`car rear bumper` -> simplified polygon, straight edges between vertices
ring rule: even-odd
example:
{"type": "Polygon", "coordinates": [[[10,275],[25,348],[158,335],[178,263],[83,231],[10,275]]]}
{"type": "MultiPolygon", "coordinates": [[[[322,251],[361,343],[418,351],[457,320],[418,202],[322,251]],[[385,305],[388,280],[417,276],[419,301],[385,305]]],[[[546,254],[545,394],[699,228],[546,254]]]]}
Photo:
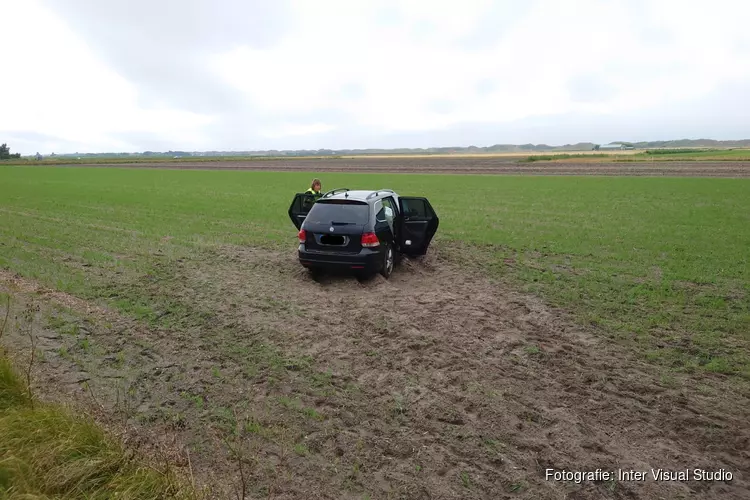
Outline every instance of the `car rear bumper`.
{"type": "Polygon", "coordinates": [[[382,264],[379,249],[371,249],[367,248],[363,249],[358,253],[352,253],[328,251],[307,250],[304,245],[300,245],[298,252],[300,264],[309,268],[314,268],[347,269],[364,272],[378,272],[382,264]]]}

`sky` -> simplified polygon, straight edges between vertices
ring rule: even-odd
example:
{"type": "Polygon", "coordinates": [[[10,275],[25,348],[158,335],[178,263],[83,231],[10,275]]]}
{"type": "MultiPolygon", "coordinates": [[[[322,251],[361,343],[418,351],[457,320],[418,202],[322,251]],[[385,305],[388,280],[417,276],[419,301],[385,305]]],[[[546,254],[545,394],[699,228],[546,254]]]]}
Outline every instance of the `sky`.
{"type": "Polygon", "coordinates": [[[750,139],[750,87],[750,2],[723,0],[314,0],[0,0],[3,14],[0,137],[16,153],[108,152],[428,147],[539,143],[558,145],[568,143],[683,139],[687,138],[750,139]]]}

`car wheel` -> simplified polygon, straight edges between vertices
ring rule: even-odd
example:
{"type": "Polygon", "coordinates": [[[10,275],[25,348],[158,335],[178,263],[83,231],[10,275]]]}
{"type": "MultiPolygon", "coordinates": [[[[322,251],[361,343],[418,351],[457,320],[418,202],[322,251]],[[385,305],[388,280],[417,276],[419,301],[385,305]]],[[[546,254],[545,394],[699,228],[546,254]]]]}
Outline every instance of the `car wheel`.
{"type": "Polygon", "coordinates": [[[395,259],[395,254],[393,248],[390,244],[386,244],[383,253],[383,264],[381,270],[381,275],[388,280],[393,270],[395,259]]]}

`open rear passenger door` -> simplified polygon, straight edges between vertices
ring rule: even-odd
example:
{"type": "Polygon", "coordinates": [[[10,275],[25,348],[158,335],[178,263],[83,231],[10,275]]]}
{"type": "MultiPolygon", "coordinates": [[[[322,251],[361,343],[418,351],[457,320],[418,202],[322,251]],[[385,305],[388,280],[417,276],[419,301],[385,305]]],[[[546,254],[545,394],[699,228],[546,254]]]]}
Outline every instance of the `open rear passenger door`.
{"type": "Polygon", "coordinates": [[[397,238],[400,252],[410,256],[418,256],[426,253],[430,243],[437,230],[439,223],[439,218],[426,198],[418,197],[399,197],[398,234],[397,238]]]}
{"type": "Polygon", "coordinates": [[[297,193],[294,198],[289,208],[288,213],[290,218],[297,229],[299,230],[310,210],[318,197],[309,193],[297,193]]]}

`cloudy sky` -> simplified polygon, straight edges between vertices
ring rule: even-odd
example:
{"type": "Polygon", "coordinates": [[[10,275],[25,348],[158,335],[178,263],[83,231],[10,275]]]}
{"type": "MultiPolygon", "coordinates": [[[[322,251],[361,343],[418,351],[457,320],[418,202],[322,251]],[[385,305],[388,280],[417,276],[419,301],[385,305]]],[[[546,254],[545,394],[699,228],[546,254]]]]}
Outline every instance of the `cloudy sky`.
{"type": "Polygon", "coordinates": [[[2,0],[2,58],[0,140],[21,154],[82,151],[209,150],[462,146],[504,143],[561,143],[688,138],[750,139],[750,1],[713,0],[223,0],[2,0]]]}

